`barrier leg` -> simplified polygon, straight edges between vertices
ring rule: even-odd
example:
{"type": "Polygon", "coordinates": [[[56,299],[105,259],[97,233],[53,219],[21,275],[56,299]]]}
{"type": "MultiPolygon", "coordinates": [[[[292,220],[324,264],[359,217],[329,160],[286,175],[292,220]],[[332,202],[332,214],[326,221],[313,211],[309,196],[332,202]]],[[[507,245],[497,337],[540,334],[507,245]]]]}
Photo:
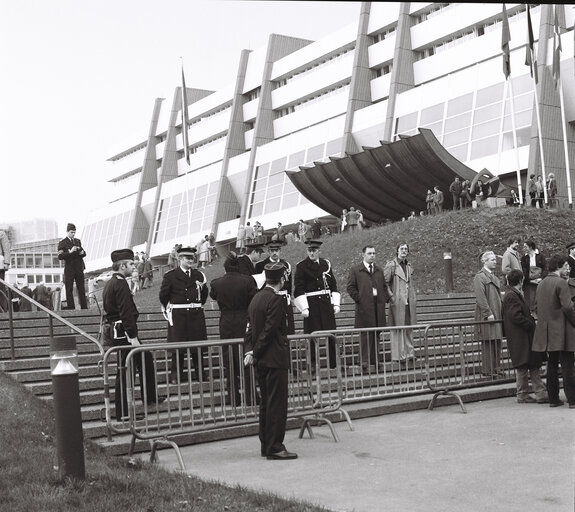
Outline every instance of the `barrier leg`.
{"type": "Polygon", "coordinates": [[[171,446],[175,450],[176,454],[181,470],[185,472],[186,468],[180,449],[176,442],[166,438],[158,439],[150,440],[151,447],[150,462],[154,463],[158,461],[157,450],[159,443],[165,443],[171,446]]]}
{"type": "Polygon", "coordinates": [[[458,401],[463,413],[467,413],[467,411],[460,396],[456,393],[448,390],[443,390],[435,393],[430,401],[428,408],[429,411],[433,410],[435,403],[436,399],[441,395],[447,395],[454,396],[458,401]]]}
{"type": "Polygon", "coordinates": [[[340,414],[340,417],[343,417],[347,423],[349,427],[350,431],[354,431],[354,428],[350,417],[348,413],[344,409],[340,408],[336,411],[340,414]]]}
{"type": "Polygon", "coordinates": [[[303,421],[302,425],[300,429],[299,436],[300,439],[303,438],[303,434],[306,429],[307,429],[310,439],[314,439],[313,431],[309,422],[311,420],[308,418],[304,418],[303,421]]]}

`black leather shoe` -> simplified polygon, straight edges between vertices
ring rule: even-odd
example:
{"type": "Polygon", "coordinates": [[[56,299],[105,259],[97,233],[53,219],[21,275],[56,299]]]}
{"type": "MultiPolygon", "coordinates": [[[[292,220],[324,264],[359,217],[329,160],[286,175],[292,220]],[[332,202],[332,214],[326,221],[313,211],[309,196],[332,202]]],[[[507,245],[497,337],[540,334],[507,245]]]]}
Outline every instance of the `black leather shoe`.
{"type": "Polygon", "coordinates": [[[549,403],[549,399],[547,398],[543,398],[539,399],[536,399],[536,402],[539,404],[547,404],[549,403]]]}
{"type": "Polygon", "coordinates": [[[556,407],[563,406],[564,404],[563,400],[558,402],[553,402],[548,405],[551,407],[556,407]]]}
{"type": "Polygon", "coordinates": [[[298,455],[297,454],[292,452],[288,452],[287,450],[282,450],[282,451],[267,455],[267,460],[290,460],[297,459],[298,455]]]}

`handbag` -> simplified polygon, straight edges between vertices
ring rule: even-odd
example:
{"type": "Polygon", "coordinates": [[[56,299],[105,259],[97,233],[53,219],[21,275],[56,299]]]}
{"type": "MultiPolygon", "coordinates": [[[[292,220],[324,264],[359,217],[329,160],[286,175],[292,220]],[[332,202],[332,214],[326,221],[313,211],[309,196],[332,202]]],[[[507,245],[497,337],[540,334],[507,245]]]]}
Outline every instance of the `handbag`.
{"type": "Polygon", "coordinates": [[[541,278],[542,273],[542,269],[540,267],[532,266],[531,266],[529,270],[529,280],[533,280],[541,278]]]}

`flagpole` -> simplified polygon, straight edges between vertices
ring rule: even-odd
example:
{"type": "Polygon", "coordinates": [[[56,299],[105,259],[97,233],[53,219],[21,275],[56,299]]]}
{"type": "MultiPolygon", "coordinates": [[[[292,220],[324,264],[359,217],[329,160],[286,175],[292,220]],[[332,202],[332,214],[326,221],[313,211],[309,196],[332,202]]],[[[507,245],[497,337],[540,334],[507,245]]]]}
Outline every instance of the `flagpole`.
{"type": "Polygon", "coordinates": [[[190,172],[189,151],[188,140],[187,109],[187,100],[186,87],[184,75],[183,59],[180,55],[181,64],[182,78],[181,104],[182,112],[182,128],[181,132],[184,151],[184,165],[187,166],[185,170],[185,198],[187,243],[186,245],[191,246],[190,241],[190,235],[191,213],[192,209],[189,200],[189,176],[190,172]]]}
{"type": "Polygon", "coordinates": [[[566,171],[567,187],[569,208],[572,209],[572,191],[571,186],[570,167],[567,140],[566,124],[564,104],[564,100],[562,86],[562,81],[559,77],[558,84],[560,100],[560,109],[561,113],[562,127],[564,146],[565,159],[566,171]]]}
{"type": "MultiPolygon", "coordinates": [[[[535,78],[533,75],[533,85],[535,100],[536,119],[538,131],[538,141],[540,153],[542,177],[544,185],[546,184],[546,172],[543,149],[542,131],[541,124],[539,103],[537,94],[537,90],[535,78]]],[[[544,198],[544,202],[546,206],[548,204],[547,191],[547,187],[543,185],[544,198]]]]}
{"type": "Polygon", "coordinates": [[[512,80],[508,77],[509,87],[509,91],[511,110],[511,115],[512,129],[513,141],[515,153],[517,170],[516,169],[519,195],[519,199],[521,206],[523,203],[523,198],[521,178],[519,154],[517,144],[517,137],[515,123],[514,95],[513,91],[512,80]]]}
{"type": "Polygon", "coordinates": [[[505,108],[508,94],[508,82],[509,81],[505,80],[504,84],[504,88],[503,103],[502,101],[500,128],[499,133],[500,133],[498,149],[498,166],[497,164],[498,171],[498,175],[501,174],[501,158],[503,149],[504,129],[505,108]]]}

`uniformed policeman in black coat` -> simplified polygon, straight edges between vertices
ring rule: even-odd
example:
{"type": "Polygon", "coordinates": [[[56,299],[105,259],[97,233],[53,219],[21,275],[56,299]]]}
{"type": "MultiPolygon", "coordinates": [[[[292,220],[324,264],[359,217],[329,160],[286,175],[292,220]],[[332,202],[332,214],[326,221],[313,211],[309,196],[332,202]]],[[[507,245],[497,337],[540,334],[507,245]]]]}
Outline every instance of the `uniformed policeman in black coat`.
{"type": "Polygon", "coordinates": [[[64,272],[64,281],[66,293],[67,309],[75,309],[75,303],[73,293],[73,286],[75,280],[81,309],[88,309],[85,290],[84,273],[85,266],[83,258],[87,255],[82,247],[79,239],[75,238],[76,228],[74,224],[68,222],[67,227],[67,236],[59,242],[57,247],[58,255],[58,259],[65,261],[64,272]]]}
{"type": "Polygon", "coordinates": [[[283,287],[285,279],[285,267],[280,263],[272,263],[265,266],[266,285],[253,299],[248,308],[249,325],[246,334],[246,352],[245,363],[256,366],[261,395],[259,415],[259,437],[261,445],[261,455],[273,460],[285,460],[297,458],[297,454],[287,451],[283,443],[287,418],[288,394],[288,372],[290,361],[290,350],[287,336],[286,301],[278,292],[283,287]]]}
{"type": "MultiPolygon", "coordinates": [[[[192,269],[196,248],[182,247],[177,252],[179,263],[178,267],[165,273],[160,287],[159,296],[163,311],[168,320],[168,342],[178,342],[204,340],[208,339],[203,306],[207,299],[209,291],[205,274],[197,269],[192,269]]],[[[173,354],[170,375],[170,382],[187,381],[187,374],[184,365],[185,350],[177,350],[179,357],[173,354]]],[[[204,369],[198,356],[198,349],[192,349],[191,355],[198,380],[199,380],[201,367],[202,380],[207,380],[207,373],[204,369]]],[[[200,349],[202,361],[205,349],[200,349]]]]}
{"type": "MultiPolygon", "coordinates": [[[[320,330],[336,330],[335,314],[339,313],[341,297],[337,289],[337,284],[329,260],[320,258],[320,249],[322,242],[318,240],[306,240],[308,257],[297,264],[294,279],[294,303],[304,318],[304,333],[308,334],[320,330]]],[[[329,344],[329,364],[331,368],[336,368],[336,361],[335,342],[330,339],[329,344]]],[[[315,365],[315,343],[310,340],[312,365],[315,365]]]]}
{"type": "Polygon", "coordinates": [[[288,324],[287,331],[288,335],[295,334],[295,329],[293,309],[291,297],[292,289],[292,269],[290,263],[280,257],[281,247],[286,243],[279,241],[271,241],[265,244],[269,255],[264,259],[256,263],[255,268],[255,273],[258,274],[263,272],[266,265],[270,263],[279,263],[283,264],[286,270],[285,283],[279,293],[285,297],[287,308],[287,320],[288,324]]]}
{"type": "MultiPolygon", "coordinates": [[[[125,277],[131,276],[134,268],[134,253],[129,249],[115,250],[111,254],[114,272],[111,278],[106,284],[103,291],[103,305],[105,313],[104,338],[106,346],[137,346],[141,344],[138,338],[137,321],[139,314],[125,277]]],[[[142,360],[140,356],[136,357],[134,361],[139,374],[142,401],[146,400],[149,405],[161,402],[165,399],[156,395],[156,383],[153,359],[149,352],[144,352],[144,369],[142,369],[142,360]]],[[[121,350],[120,355],[120,361],[118,365],[115,386],[115,404],[116,418],[119,422],[128,415],[126,388],[125,361],[129,350],[121,350]]]]}
{"type": "MultiPolygon", "coordinates": [[[[210,281],[210,297],[217,301],[220,311],[219,327],[220,331],[220,339],[244,338],[247,324],[247,309],[252,299],[258,291],[255,281],[252,277],[240,273],[237,254],[233,252],[226,258],[224,263],[225,275],[210,281]]],[[[240,375],[242,363],[240,358],[238,345],[233,345],[231,352],[227,346],[223,355],[227,378],[230,379],[230,368],[233,369],[233,393],[235,404],[240,405],[240,375]],[[230,365],[230,356],[233,361],[230,365]]],[[[246,404],[251,405],[251,386],[246,385],[246,404]]],[[[249,379],[249,372],[245,372],[245,377],[249,379]]]]}

